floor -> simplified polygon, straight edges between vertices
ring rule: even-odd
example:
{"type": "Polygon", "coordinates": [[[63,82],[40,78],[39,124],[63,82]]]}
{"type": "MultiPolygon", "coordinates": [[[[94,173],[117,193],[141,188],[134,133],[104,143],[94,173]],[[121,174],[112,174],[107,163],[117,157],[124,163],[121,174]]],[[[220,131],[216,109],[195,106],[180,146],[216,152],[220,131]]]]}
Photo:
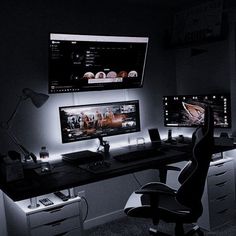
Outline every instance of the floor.
{"type": "MultiPolygon", "coordinates": [[[[152,226],[152,222],[149,220],[145,219],[141,219],[128,217],[124,217],[124,218],[119,219],[90,229],[86,231],[86,236],[121,236],[119,235],[126,236],[149,236],[148,229],[152,226]]],[[[235,217],[233,216],[231,221],[225,225],[216,230],[210,232],[206,231],[204,231],[205,236],[236,236],[236,215],[235,217]]],[[[174,224],[167,224],[163,222],[160,222],[158,229],[162,232],[167,233],[173,236],[174,224]]]]}

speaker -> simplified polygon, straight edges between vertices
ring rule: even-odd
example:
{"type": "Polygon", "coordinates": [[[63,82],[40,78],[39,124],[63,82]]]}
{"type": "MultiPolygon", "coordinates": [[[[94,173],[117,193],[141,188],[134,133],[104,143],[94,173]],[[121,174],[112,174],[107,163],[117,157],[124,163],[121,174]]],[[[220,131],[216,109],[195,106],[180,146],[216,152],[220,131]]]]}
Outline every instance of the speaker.
{"type": "Polygon", "coordinates": [[[150,138],[152,144],[156,146],[160,146],[161,144],[161,140],[159,132],[157,128],[152,128],[154,129],[148,129],[149,134],[150,138]]]}

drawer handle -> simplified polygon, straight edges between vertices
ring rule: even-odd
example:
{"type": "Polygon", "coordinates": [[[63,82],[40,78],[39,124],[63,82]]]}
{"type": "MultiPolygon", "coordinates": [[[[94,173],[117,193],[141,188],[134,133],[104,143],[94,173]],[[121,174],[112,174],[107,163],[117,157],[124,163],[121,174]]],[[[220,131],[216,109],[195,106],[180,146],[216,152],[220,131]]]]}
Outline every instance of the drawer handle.
{"type": "Polygon", "coordinates": [[[45,225],[53,227],[60,225],[64,220],[65,222],[65,219],[60,220],[56,221],[46,224],[45,225]]]}
{"type": "Polygon", "coordinates": [[[53,213],[61,211],[63,209],[59,208],[61,209],[56,209],[49,211],[49,213],[53,213]]]}
{"type": "Polygon", "coordinates": [[[61,222],[57,222],[59,223],[55,223],[51,225],[51,227],[55,227],[61,224],[61,222]]]}
{"type": "Polygon", "coordinates": [[[225,174],[227,172],[225,171],[223,172],[222,172],[215,174],[215,176],[219,176],[225,174]]]}
{"type": "Polygon", "coordinates": [[[224,186],[227,181],[223,181],[223,182],[216,184],[215,185],[219,187],[220,186],[224,186]]]}
{"type": "Polygon", "coordinates": [[[228,211],[228,209],[225,209],[223,210],[216,213],[222,214],[228,211]]]}
{"type": "Polygon", "coordinates": [[[67,235],[69,231],[66,232],[54,235],[55,236],[60,236],[67,235]]]}
{"type": "Polygon", "coordinates": [[[220,167],[224,165],[224,163],[218,163],[220,164],[215,164],[216,167],[220,167]]]}
{"type": "Polygon", "coordinates": [[[52,208],[44,210],[44,212],[55,213],[53,212],[61,211],[62,210],[64,206],[60,207],[62,206],[58,207],[56,207],[52,209],[52,208]]]}
{"type": "Polygon", "coordinates": [[[226,195],[216,198],[216,200],[223,200],[228,196],[226,195]]]}

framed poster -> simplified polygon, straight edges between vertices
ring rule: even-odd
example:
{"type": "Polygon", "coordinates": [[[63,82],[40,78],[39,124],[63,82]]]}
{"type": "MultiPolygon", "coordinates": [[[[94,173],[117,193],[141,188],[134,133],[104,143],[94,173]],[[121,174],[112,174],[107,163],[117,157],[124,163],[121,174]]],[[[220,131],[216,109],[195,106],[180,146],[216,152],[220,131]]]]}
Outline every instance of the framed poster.
{"type": "Polygon", "coordinates": [[[175,13],[172,35],[171,42],[172,45],[178,45],[195,42],[203,41],[220,37],[222,32],[222,26],[223,4],[223,0],[211,0],[197,6],[175,13]]]}

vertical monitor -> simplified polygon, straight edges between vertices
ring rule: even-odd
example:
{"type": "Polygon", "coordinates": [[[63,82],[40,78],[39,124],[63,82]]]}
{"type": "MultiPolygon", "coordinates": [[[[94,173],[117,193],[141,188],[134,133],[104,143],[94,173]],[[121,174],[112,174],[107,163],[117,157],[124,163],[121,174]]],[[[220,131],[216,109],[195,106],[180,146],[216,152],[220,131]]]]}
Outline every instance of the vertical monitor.
{"type": "Polygon", "coordinates": [[[140,131],[140,123],[139,102],[137,99],[132,101],[114,102],[97,104],[81,105],[60,107],[59,112],[61,128],[62,142],[65,143],[91,139],[94,138],[100,138],[104,137],[129,133],[136,132],[140,131]]]}
{"type": "Polygon", "coordinates": [[[231,128],[231,117],[230,94],[212,94],[210,95],[189,95],[167,96],[163,96],[164,116],[164,125],[167,127],[195,127],[199,125],[203,124],[204,118],[204,107],[206,104],[211,106],[213,110],[214,118],[214,128],[231,128]]]}
{"type": "Polygon", "coordinates": [[[49,43],[49,93],[60,93],[85,91],[104,90],[135,88],[142,87],[143,83],[148,41],[148,37],[133,37],[111,36],[82,35],[68,34],[61,34],[51,33],[49,43]]]}

